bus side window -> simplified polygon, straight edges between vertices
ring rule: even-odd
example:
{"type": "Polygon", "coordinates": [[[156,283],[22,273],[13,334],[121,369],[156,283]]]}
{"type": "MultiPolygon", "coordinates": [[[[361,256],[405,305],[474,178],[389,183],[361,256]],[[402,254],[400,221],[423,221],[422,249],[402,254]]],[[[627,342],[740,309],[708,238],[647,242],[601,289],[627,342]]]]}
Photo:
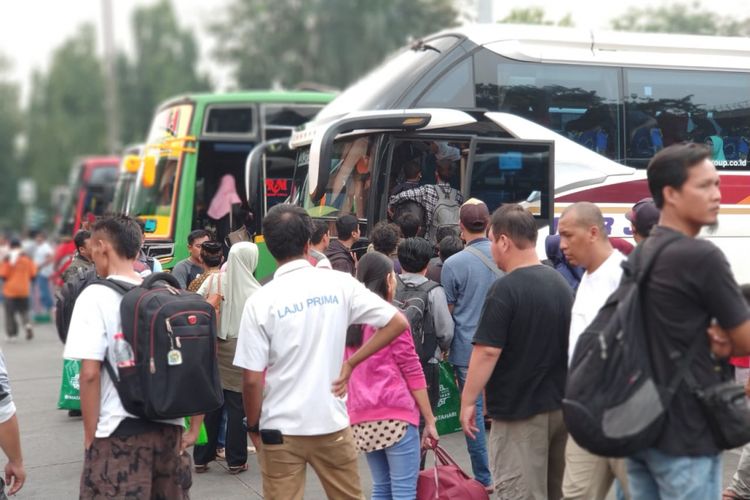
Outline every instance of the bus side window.
{"type": "Polygon", "coordinates": [[[655,69],[625,69],[626,114],[627,163],[644,169],[653,155],[665,146],[685,141],[705,143],[712,148],[712,159],[717,168],[732,168],[747,169],[738,160],[745,158],[750,147],[750,108],[746,105],[750,98],[750,74],[723,72],[719,75],[711,72],[699,71],[655,69]]]}
{"type": "Polygon", "coordinates": [[[613,159],[620,157],[619,111],[620,97],[618,73],[617,68],[511,61],[485,48],[476,52],[474,56],[476,107],[515,114],[547,127],[601,154],[613,159]]]}

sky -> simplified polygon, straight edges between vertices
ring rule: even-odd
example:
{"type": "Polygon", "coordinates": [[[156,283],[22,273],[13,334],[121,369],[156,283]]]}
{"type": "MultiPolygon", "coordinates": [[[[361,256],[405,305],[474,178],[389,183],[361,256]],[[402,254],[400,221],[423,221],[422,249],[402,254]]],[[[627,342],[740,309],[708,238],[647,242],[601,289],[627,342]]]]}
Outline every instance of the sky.
{"type": "MultiPolygon", "coordinates": [[[[25,96],[32,69],[46,70],[52,51],[78,30],[81,23],[90,22],[98,26],[101,22],[102,0],[7,0],[0,3],[0,53],[10,58],[13,65],[10,78],[22,84],[25,96]]],[[[558,20],[570,12],[577,27],[588,28],[606,28],[612,19],[624,12],[629,7],[643,7],[679,3],[674,0],[624,0],[620,2],[607,2],[599,0],[568,0],[564,3],[557,0],[492,0],[494,19],[500,19],[509,13],[511,9],[535,6],[543,7],[549,20],[558,20]]],[[[202,52],[201,70],[208,70],[219,90],[226,88],[231,84],[230,70],[211,61],[212,38],[207,33],[206,24],[216,17],[222,6],[232,0],[172,0],[176,8],[180,24],[191,29],[199,39],[202,52]]],[[[113,5],[115,44],[129,51],[132,44],[130,36],[130,18],[133,10],[136,6],[153,4],[155,0],[111,0],[113,5]]],[[[738,12],[746,12],[745,0],[704,0],[703,4],[716,14],[736,17],[738,12]]],[[[476,0],[456,0],[469,11],[476,0]]],[[[680,3],[689,4],[689,0],[680,3]]]]}

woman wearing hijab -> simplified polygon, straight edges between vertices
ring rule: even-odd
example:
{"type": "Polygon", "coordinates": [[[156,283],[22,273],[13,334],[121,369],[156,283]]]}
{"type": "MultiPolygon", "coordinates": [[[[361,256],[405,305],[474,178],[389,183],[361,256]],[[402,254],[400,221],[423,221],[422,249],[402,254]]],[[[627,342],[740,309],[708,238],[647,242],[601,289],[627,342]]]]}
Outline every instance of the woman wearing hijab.
{"type": "MultiPolygon", "coordinates": [[[[227,413],[227,425],[225,455],[229,472],[235,474],[247,470],[247,434],[244,429],[242,421],[244,414],[242,399],[242,370],[233,365],[240,322],[245,303],[250,296],[261,287],[253,274],[257,266],[259,253],[258,248],[253,242],[240,242],[233,245],[229,252],[226,271],[214,274],[202,284],[198,292],[210,302],[219,304],[218,353],[219,368],[225,400],[224,407],[227,413]]],[[[209,442],[204,446],[196,446],[194,452],[195,470],[199,473],[208,470],[208,463],[216,458],[216,451],[222,408],[206,415],[204,420],[209,442]]]]}

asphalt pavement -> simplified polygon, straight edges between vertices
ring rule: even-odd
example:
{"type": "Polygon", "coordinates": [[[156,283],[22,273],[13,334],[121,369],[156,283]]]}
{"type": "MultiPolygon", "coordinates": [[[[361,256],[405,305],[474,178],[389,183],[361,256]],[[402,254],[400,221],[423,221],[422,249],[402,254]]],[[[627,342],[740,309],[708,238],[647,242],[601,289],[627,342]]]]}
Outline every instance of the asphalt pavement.
{"type": "MultiPolygon", "coordinates": [[[[83,455],[82,419],[68,417],[67,412],[56,409],[62,370],[62,346],[51,324],[35,326],[35,338],[31,341],[20,340],[10,344],[0,334],[0,346],[6,357],[13,393],[18,410],[27,480],[26,484],[17,497],[28,499],[77,499],[83,455]]],[[[193,475],[192,499],[262,499],[261,479],[255,455],[249,457],[250,468],[247,472],[236,475],[227,474],[225,462],[212,462],[207,473],[193,475]]],[[[442,438],[440,442],[466,471],[470,471],[470,464],[462,434],[451,434],[442,438]]],[[[324,499],[325,495],[314,472],[308,468],[305,499],[324,499]]],[[[739,456],[737,451],[725,453],[724,465],[724,479],[726,483],[735,469],[739,456]]],[[[367,496],[370,489],[370,477],[364,457],[360,457],[359,465],[363,488],[367,496]]],[[[0,326],[5,324],[0,312],[0,326]]],[[[0,463],[6,463],[3,456],[0,463]]],[[[615,498],[611,492],[608,498],[615,498]]]]}

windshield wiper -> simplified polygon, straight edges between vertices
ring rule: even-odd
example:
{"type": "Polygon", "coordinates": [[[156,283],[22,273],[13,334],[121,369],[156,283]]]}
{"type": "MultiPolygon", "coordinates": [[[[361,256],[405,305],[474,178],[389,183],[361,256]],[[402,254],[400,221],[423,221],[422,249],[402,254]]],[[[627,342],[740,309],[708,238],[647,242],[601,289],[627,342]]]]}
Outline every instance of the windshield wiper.
{"type": "Polygon", "coordinates": [[[426,43],[421,39],[414,42],[411,47],[411,50],[416,51],[425,51],[430,50],[434,51],[439,54],[441,54],[440,50],[433,46],[426,43]]]}

